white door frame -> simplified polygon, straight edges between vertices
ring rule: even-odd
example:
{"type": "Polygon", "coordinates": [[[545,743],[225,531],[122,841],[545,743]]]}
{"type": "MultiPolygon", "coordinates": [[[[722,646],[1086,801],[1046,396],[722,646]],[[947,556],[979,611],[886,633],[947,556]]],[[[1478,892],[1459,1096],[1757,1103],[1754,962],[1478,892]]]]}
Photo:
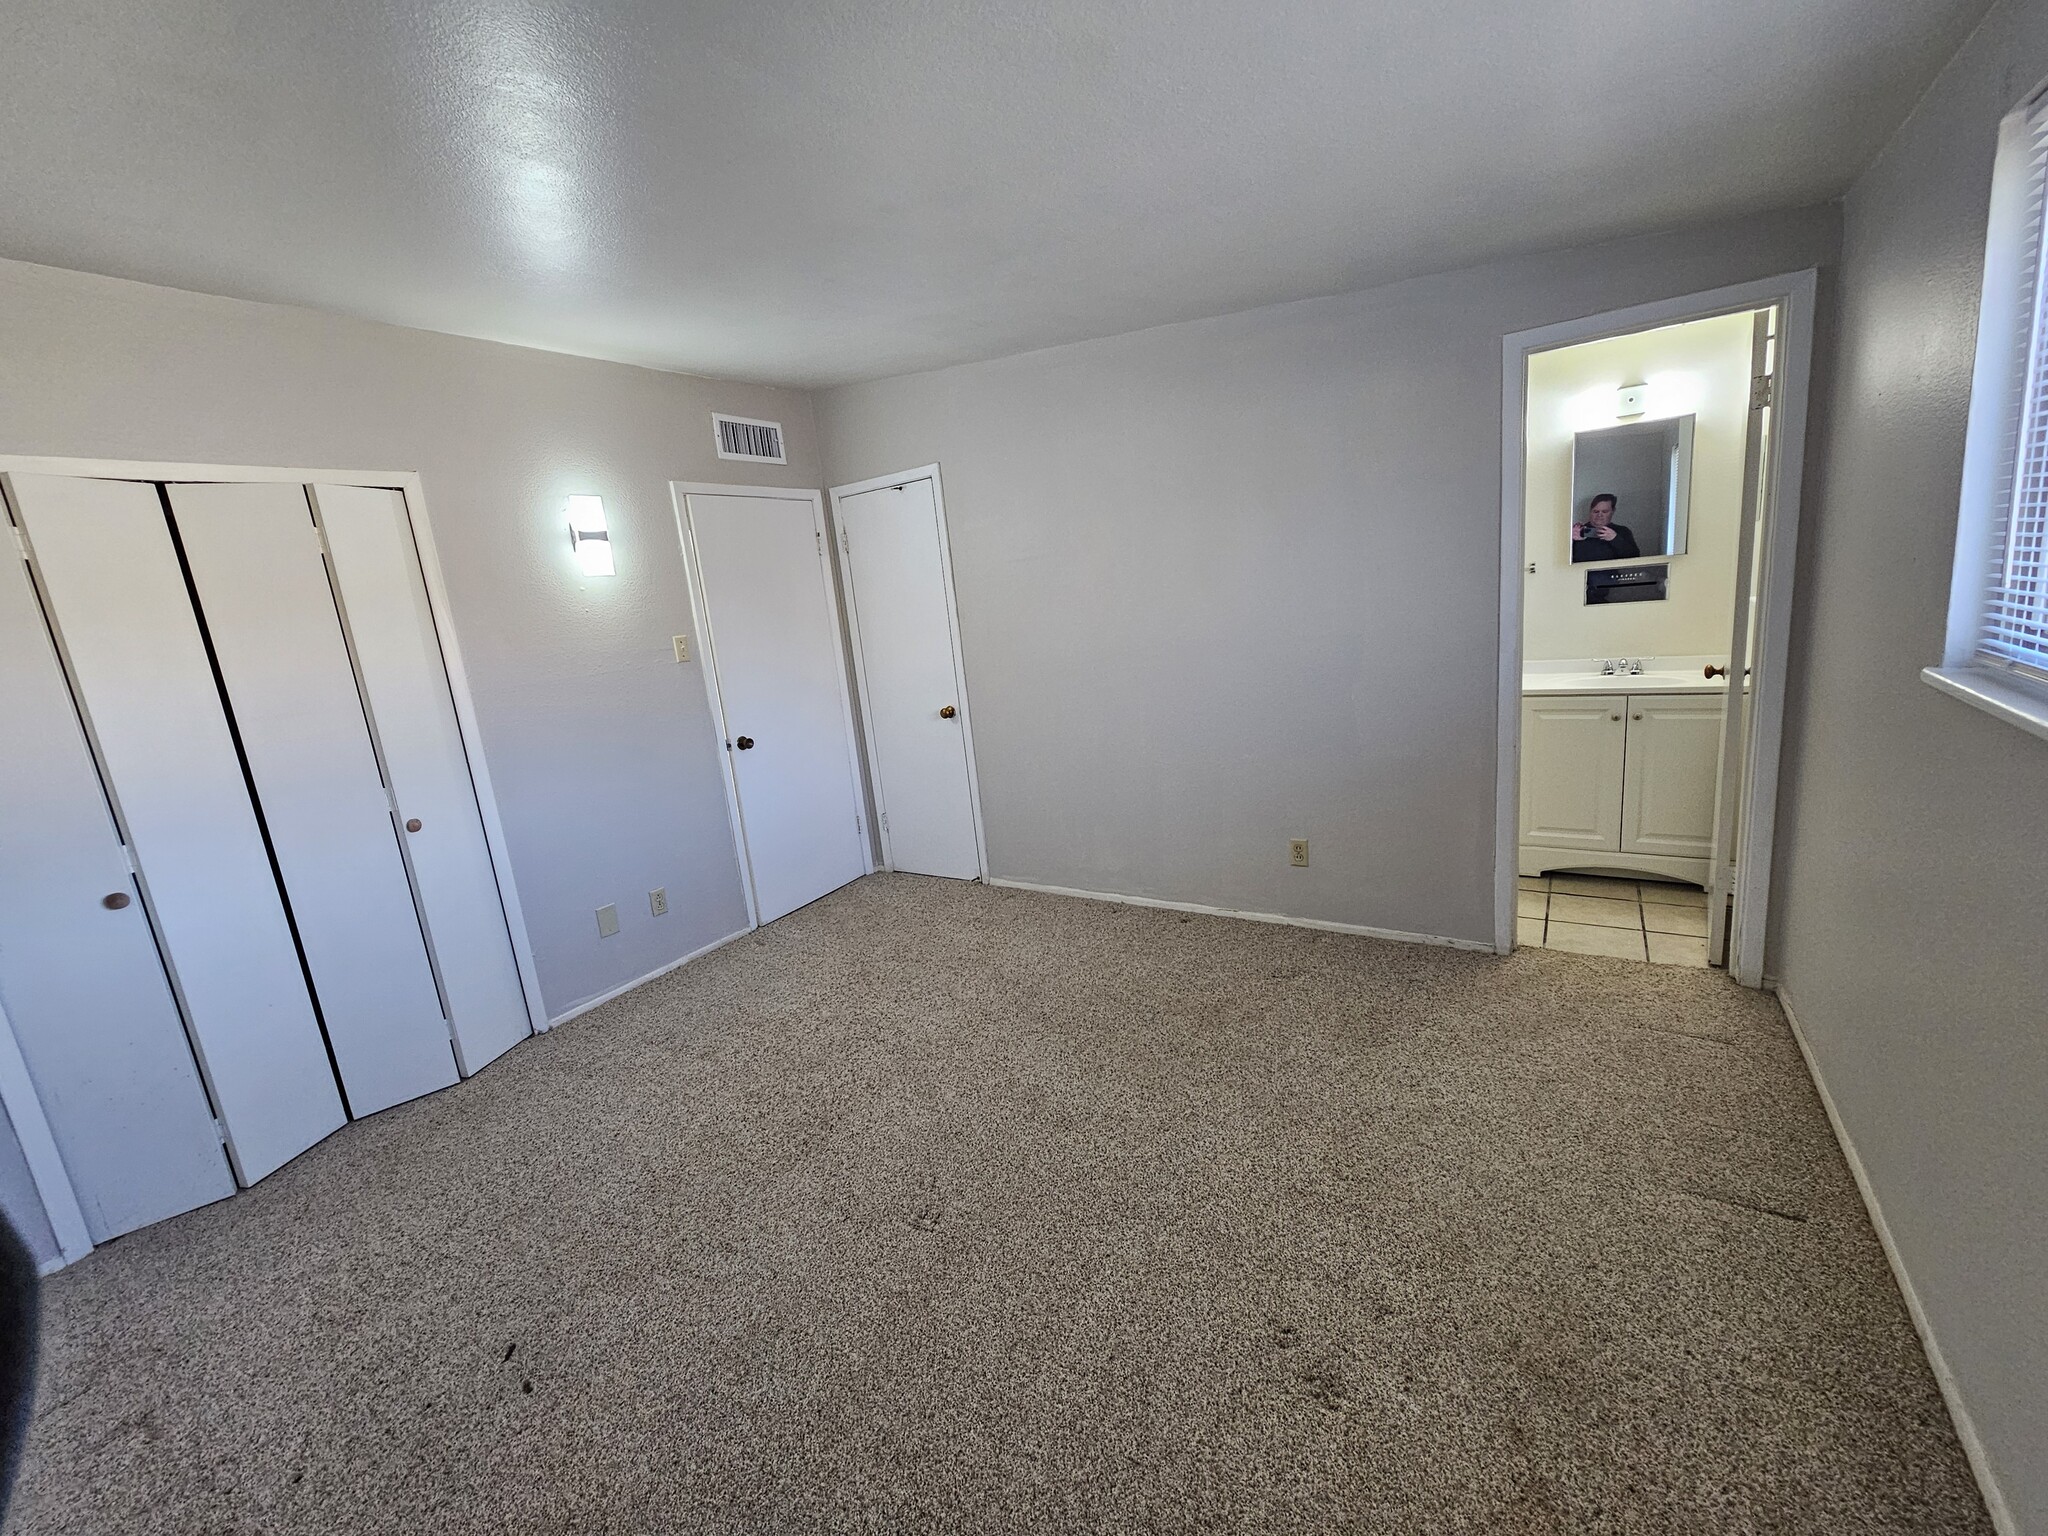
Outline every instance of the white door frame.
{"type": "MultiPolygon", "coordinates": [[[[979,878],[986,883],[989,870],[972,730],[973,712],[969,701],[940,468],[936,463],[904,472],[833,487],[829,493],[840,552],[839,573],[851,639],[863,726],[869,727],[875,716],[869,693],[855,591],[839,504],[841,498],[876,490],[902,487],[921,479],[931,480],[936,510],[941,573],[962,732],[979,878]]],[[[884,869],[893,867],[880,763],[872,728],[863,731],[884,869]]]]}
{"type": "MultiPolygon", "coordinates": [[[[835,647],[843,629],[828,549],[823,496],[820,491],[780,487],[671,481],[670,490],[683,555],[693,623],[701,651],[701,668],[712,722],[718,734],[730,826],[747,909],[746,932],[760,927],[758,902],[731,751],[723,744],[731,738],[717,675],[716,650],[703,577],[689,516],[687,498],[694,494],[797,501],[810,505],[835,647]]],[[[861,855],[867,873],[876,872],[855,745],[854,707],[847,681],[847,660],[842,648],[837,658],[853,802],[861,822],[861,855]]]]}
{"type": "MultiPolygon", "coordinates": [[[[1526,359],[1534,352],[1775,304],[1783,306],[1778,398],[1773,403],[1773,434],[1767,539],[1760,575],[1760,618],[1753,668],[1753,710],[1742,802],[1737,814],[1740,855],[1735,884],[1737,921],[1730,945],[1729,972],[1745,986],[1762,986],[1797,546],[1814,323],[1816,271],[1809,269],[1508,334],[1503,340],[1501,552],[1495,879],[1496,891],[1495,950],[1505,955],[1515,948],[1522,676],[1526,446],[1526,359]]],[[[1729,679],[1731,699],[1740,680],[1729,679]]]]}
{"type": "MultiPolygon", "coordinates": [[[[487,846],[504,909],[530,1025],[536,1033],[550,1028],[486,760],[420,475],[415,472],[252,467],[170,461],[135,461],[0,453],[0,472],[156,482],[278,483],[348,485],[398,490],[404,498],[421,564],[440,653],[449,682],[460,735],[477,799],[487,846]]],[[[16,1073],[11,1066],[23,1060],[9,1019],[0,1011],[0,1098],[15,1126],[67,1263],[90,1250],[77,1200],[48,1132],[47,1120],[24,1066],[16,1073]]]]}

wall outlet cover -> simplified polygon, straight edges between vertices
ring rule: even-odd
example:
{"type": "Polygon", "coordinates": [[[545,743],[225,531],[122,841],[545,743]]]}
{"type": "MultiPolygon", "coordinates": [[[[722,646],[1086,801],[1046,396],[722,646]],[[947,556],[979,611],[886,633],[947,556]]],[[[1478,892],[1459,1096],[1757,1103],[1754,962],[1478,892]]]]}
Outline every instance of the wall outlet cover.
{"type": "Polygon", "coordinates": [[[674,635],[673,640],[673,645],[675,660],[679,663],[687,663],[691,660],[690,651],[690,638],[686,635],[674,635]]]}
{"type": "Polygon", "coordinates": [[[1308,843],[1306,839],[1295,839],[1290,841],[1290,864],[1294,867],[1307,867],[1309,863],[1308,843]]]}
{"type": "Polygon", "coordinates": [[[607,904],[595,910],[599,937],[615,936],[620,930],[618,912],[615,904],[607,904]]]}
{"type": "Polygon", "coordinates": [[[649,892],[649,903],[651,914],[657,917],[667,914],[668,909],[668,899],[664,888],[658,888],[649,892]]]}

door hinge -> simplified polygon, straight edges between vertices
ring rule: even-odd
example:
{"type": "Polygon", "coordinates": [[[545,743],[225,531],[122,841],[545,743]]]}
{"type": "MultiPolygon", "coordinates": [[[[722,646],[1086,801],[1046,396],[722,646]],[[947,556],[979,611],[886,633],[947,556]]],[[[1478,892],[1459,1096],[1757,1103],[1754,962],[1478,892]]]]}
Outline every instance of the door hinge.
{"type": "Polygon", "coordinates": [[[220,1143],[224,1148],[229,1144],[229,1140],[226,1126],[221,1118],[215,1116],[213,1124],[220,1143]]]}
{"type": "Polygon", "coordinates": [[[878,814],[878,823],[881,830],[887,832],[889,827],[887,814],[885,811],[878,814]]]}
{"type": "Polygon", "coordinates": [[[1766,409],[1774,404],[1773,378],[1767,374],[1753,377],[1750,401],[1750,410],[1766,409]]]}
{"type": "Polygon", "coordinates": [[[131,847],[123,844],[122,851],[128,868],[131,874],[139,874],[139,864],[131,847]]]}
{"type": "Polygon", "coordinates": [[[17,551],[25,562],[30,559],[30,552],[25,534],[21,527],[10,523],[10,528],[17,551]]]}
{"type": "Polygon", "coordinates": [[[850,555],[850,547],[847,531],[843,528],[840,531],[840,541],[842,552],[846,553],[850,555]]]}

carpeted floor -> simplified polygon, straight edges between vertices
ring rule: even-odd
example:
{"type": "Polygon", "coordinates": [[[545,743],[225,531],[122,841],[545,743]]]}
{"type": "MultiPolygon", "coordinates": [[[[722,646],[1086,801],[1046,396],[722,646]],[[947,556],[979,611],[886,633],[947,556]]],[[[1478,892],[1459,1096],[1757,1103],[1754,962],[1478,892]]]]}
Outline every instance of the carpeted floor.
{"type": "Polygon", "coordinates": [[[42,1401],[9,1533],[1277,1532],[1860,1532],[1989,1530],[1963,1457],[1865,1215],[1775,1004],[1712,973],[1532,950],[1498,958],[891,875],[867,880],[521,1048],[469,1083],[349,1127],[250,1192],[105,1247],[50,1283],[42,1401]]]}

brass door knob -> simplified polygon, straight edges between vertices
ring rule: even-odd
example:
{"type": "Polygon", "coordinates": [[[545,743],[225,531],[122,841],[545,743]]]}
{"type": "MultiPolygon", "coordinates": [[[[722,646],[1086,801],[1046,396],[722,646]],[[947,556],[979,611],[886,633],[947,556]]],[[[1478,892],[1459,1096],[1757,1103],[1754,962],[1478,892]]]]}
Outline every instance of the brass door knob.
{"type": "Polygon", "coordinates": [[[105,909],[118,911],[127,908],[131,903],[131,897],[127,892],[117,891],[104,896],[102,900],[102,905],[105,909]]]}
{"type": "Polygon", "coordinates": [[[1728,674],[1727,666],[1715,666],[1710,664],[1704,667],[1703,675],[1707,680],[1718,676],[1725,678],[1728,674]]]}
{"type": "Polygon", "coordinates": [[[955,706],[949,704],[942,707],[939,711],[940,718],[945,719],[949,719],[954,718],[957,712],[955,706]]]}
{"type": "Polygon", "coordinates": [[[410,818],[404,823],[405,829],[409,832],[417,832],[421,830],[423,824],[419,818],[410,818]]]}

